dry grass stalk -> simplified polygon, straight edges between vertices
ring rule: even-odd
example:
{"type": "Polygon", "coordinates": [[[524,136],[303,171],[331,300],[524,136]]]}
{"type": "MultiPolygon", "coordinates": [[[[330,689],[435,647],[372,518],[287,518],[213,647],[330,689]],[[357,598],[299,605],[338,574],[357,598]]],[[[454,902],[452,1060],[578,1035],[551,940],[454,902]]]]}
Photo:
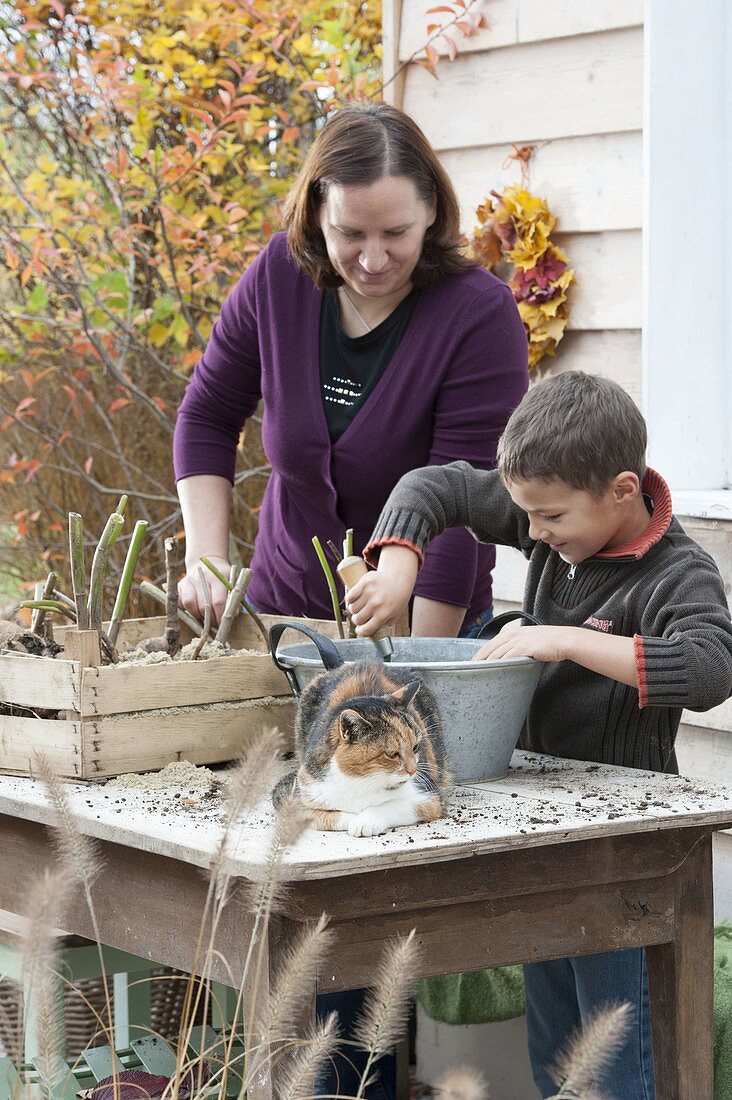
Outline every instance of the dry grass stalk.
{"type": "Polygon", "coordinates": [[[38,1057],[34,1060],[39,1073],[44,1100],[53,1100],[55,1087],[62,1082],[69,1072],[64,1056],[65,1035],[63,1017],[63,1000],[60,987],[54,979],[54,967],[42,973],[35,992],[38,1047],[38,1057]]]}
{"type": "Polygon", "coordinates": [[[357,1046],[368,1053],[367,1061],[356,1098],[362,1098],[374,1061],[393,1049],[408,1023],[409,997],[419,955],[419,949],[414,937],[417,930],[413,929],[406,938],[397,938],[386,950],[379,966],[374,983],[367,996],[363,1011],[355,1026],[354,1037],[357,1046]]]}
{"type": "Polygon", "coordinates": [[[326,955],[333,942],[333,933],[328,927],[328,917],[323,913],[317,923],[306,929],[284,959],[267,1009],[266,1018],[259,1023],[266,1042],[292,1038],[301,1014],[313,987],[318,971],[324,963],[326,955]]]}
{"type": "Polygon", "coordinates": [[[283,745],[282,735],[277,727],[266,727],[246,735],[241,760],[225,774],[225,817],[223,830],[209,867],[212,895],[220,906],[226,903],[230,882],[230,871],[227,857],[234,839],[233,830],[259,803],[270,791],[274,781],[276,764],[283,745]]]}
{"type": "Polygon", "coordinates": [[[560,1053],[555,1066],[550,1070],[553,1080],[561,1087],[553,1100],[602,1100],[601,1093],[595,1089],[595,1083],[612,1063],[621,1049],[628,1034],[632,1012],[631,1004],[624,1003],[599,1012],[592,1017],[579,1033],[571,1039],[566,1051],[560,1053]]]}
{"type": "MultiPolygon", "coordinates": [[[[254,994],[249,1003],[250,1016],[246,1023],[246,1047],[257,1058],[253,1024],[259,1017],[257,994],[261,990],[267,927],[272,913],[284,898],[285,883],[282,866],[282,858],[287,848],[300,837],[309,823],[309,817],[299,800],[291,797],[282,802],[277,815],[267,856],[260,879],[253,884],[250,894],[250,906],[255,916],[242,972],[234,1014],[235,1021],[241,1012],[245,989],[249,987],[254,994]],[[252,976],[252,966],[256,950],[256,966],[252,976]]],[[[240,1095],[241,1100],[253,1083],[254,1078],[251,1071],[242,1083],[240,1095]]],[[[256,1062],[260,1073],[262,1065],[261,1060],[256,1062]]]]}
{"type": "Polygon", "coordinates": [[[62,865],[84,886],[90,888],[101,869],[101,862],[94,842],[80,831],[61,782],[45,753],[36,750],[34,754],[35,770],[42,782],[56,818],[55,823],[54,840],[58,849],[62,865]]]}
{"type": "Polygon", "coordinates": [[[257,1027],[257,1044],[252,1053],[247,1075],[247,1082],[253,1081],[263,1066],[295,1041],[300,1016],[312,992],[318,970],[323,964],[327,953],[333,942],[333,936],[328,927],[328,919],[323,913],[316,924],[307,929],[285,957],[271,995],[265,1004],[260,1006],[261,1017],[257,1027]],[[284,1043],[277,1052],[273,1047],[278,1041],[284,1043]]]}
{"type": "Polygon", "coordinates": [[[438,1100],[486,1100],[489,1094],[487,1084],[482,1074],[471,1067],[462,1067],[448,1071],[439,1079],[434,1088],[434,1093],[438,1100]]]}
{"type": "MultiPolygon", "coordinates": [[[[100,970],[104,991],[107,1022],[113,1020],[112,1003],[96,913],[92,897],[92,886],[102,866],[97,847],[92,840],[81,832],[68,801],[67,795],[47,756],[36,750],[34,757],[37,770],[56,818],[53,836],[59,852],[62,868],[81,885],[89,913],[99,958],[100,970]]],[[[109,1044],[114,1047],[114,1038],[110,1031],[108,1035],[109,1044]]]]}
{"type": "Polygon", "coordinates": [[[32,989],[43,971],[53,969],[55,958],[55,943],[58,936],[57,930],[73,887],[73,878],[64,866],[47,869],[32,883],[22,908],[25,921],[22,937],[21,956],[24,986],[32,989]]]}
{"type": "Polygon", "coordinates": [[[338,1038],[337,1013],[331,1013],[323,1023],[305,1037],[303,1046],[293,1057],[284,1073],[280,1088],[281,1100],[310,1100],[313,1093],[313,1083],[328,1059],[332,1057],[336,1049],[338,1038]]]}
{"type": "MultiPolygon", "coordinates": [[[[65,866],[60,866],[51,870],[47,869],[33,882],[24,901],[23,910],[26,919],[21,942],[21,958],[25,1003],[21,1015],[26,1029],[29,1020],[35,1018],[37,1027],[38,1061],[43,1093],[47,1097],[66,1071],[62,1061],[64,1037],[61,1010],[60,984],[56,980],[57,962],[56,945],[58,929],[74,883],[73,877],[65,866]]],[[[19,1033],[17,1047],[18,1054],[24,1048],[24,1036],[19,1033]]]]}
{"type": "Polygon", "coordinates": [[[296,842],[308,826],[310,822],[309,816],[299,799],[290,794],[280,805],[272,832],[267,857],[258,876],[253,878],[250,894],[249,908],[255,913],[277,911],[286,895],[286,884],[282,867],[282,858],[287,848],[296,842]]]}
{"type": "MultiPolygon", "coordinates": [[[[236,826],[242,826],[246,817],[270,790],[274,782],[275,766],[283,744],[282,735],[276,727],[266,727],[247,735],[243,744],[242,758],[226,775],[225,818],[220,839],[209,865],[209,886],[197,945],[192,964],[192,971],[200,971],[204,979],[208,978],[215,951],[215,943],[221,916],[230,896],[231,874],[229,852],[237,844],[239,833],[236,826]],[[207,924],[209,928],[208,941],[204,949],[203,942],[207,924]]],[[[210,996],[210,982],[205,980],[204,987],[191,981],[188,986],[184,1005],[182,1035],[189,1040],[197,1012],[202,997],[206,1013],[210,996]]],[[[238,1004],[232,1024],[236,1023],[238,1004]]]]}

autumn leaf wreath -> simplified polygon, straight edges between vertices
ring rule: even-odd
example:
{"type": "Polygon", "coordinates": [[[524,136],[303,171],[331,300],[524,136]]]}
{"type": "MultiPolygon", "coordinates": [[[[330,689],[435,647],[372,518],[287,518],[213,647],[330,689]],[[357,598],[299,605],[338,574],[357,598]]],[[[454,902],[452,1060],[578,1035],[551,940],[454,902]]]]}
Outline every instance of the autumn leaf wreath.
{"type": "Polygon", "coordinates": [[[520,185],[512,185],[499,192],[491,191],[488,199],[476,209],[479,225],[474,231],[471,246],[473,257],[507,282],[513,293],[526,329],[529,343],[529,368],[533,371],[544,356],[553,355],[564,334],[569,319],[568,290],[574,279],[574,270],[569,267],[567,255],[550,240],[558,220],[550,213],[547,203],[520,185]]]}

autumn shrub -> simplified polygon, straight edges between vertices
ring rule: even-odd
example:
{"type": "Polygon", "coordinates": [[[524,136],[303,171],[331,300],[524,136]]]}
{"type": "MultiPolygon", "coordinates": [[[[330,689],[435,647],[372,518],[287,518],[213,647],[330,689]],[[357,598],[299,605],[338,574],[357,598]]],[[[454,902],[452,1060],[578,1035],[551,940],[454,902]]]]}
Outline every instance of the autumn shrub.
{"type": "MultiPolygon", "coordinates": [[[[54,566],[66,580],[65,529],[68,509],[83,513],[88,541],[94,542],[121,490],[129,493],[135,515],[149,520],[152,539],[141,569],[154,580],[162,573],[158,552],[163,536],[183,534],[169,459],[175,411],[227,291],[278,226],[280,203],[326,113],[344,97],[378,92],[380,17],[377,0],[205,0],[53,0],[0,5],[0,575],[36,580],[54,566]]],[[[238,552],[247,561],[267,471],[255,422],[239,448],[234,525],[238,552]]]]}

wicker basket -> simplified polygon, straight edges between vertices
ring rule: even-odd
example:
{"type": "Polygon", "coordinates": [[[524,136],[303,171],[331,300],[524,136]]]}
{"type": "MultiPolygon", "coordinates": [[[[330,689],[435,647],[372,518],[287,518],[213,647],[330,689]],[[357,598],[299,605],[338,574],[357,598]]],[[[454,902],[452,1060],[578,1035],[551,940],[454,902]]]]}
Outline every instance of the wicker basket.
{"type": "MultiPolygon", "coordinates": [[[[107,1026],[104,987],[101,977],[78,980],[64,991],[64,1013],[66,1042],[65,1057],[72,1060],[88,1048],[108,1044],[108,1035],[100,1028],[95,1011],[107,1026]]],[[[151,1030],[164,1038],[173,1039],[179,1034],[187,982],[185,973],[170,968],[160,967],[151,971],[151,1030]]],[[[22,1031],[20,986],[17,982],[7,979],[0,982],[0,1056],[8,1055],[18,1062],[17,1043],[22,1031]]],[[[204,1023],[201,1004],[194,1023],[204,1023]]]]}

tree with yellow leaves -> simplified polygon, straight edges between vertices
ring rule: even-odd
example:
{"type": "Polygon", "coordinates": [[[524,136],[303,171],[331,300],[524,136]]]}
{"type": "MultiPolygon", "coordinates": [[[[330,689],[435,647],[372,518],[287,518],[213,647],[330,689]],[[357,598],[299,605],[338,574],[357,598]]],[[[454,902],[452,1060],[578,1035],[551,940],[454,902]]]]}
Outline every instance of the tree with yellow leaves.
{"type": "MultiPolygon", "coordinates": [[[[278,225],[280,203],[327,111],[343,97],[375,94],[380,80],[380,12],[375,0],[209,0],[71,0],[25,0],[0,8],[0,503],[14,518],[26,562],[11,547],[12,561],[25,568],[40,557],[55,563],[63,545],[67,510],[81,510],[92,532],[121,488],[129,492],[156,536],[179,531],[179,513],[171,482],[169,451],[175,409],[226,292],[278,225]]],[[[267,468],[255,443],[248,447],[239,472],[237,531],[243,532],[242,555],[254,534],[252,516],[267,468]]]]}

